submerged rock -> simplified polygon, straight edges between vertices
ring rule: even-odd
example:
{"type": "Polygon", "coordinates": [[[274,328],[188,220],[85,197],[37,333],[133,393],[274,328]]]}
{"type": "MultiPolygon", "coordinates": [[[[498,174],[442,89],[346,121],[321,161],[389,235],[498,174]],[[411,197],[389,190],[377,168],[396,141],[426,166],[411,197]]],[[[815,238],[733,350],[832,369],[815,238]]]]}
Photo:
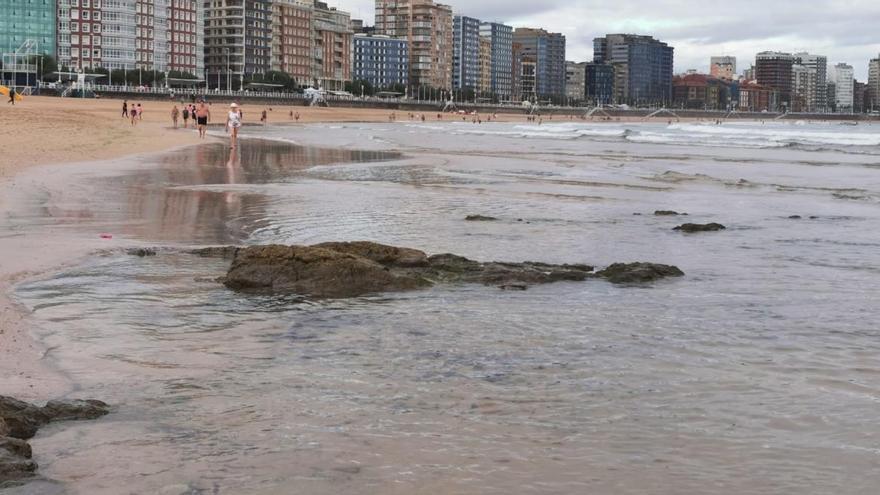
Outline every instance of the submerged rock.
{"type": "Polygon", "coordinates": [[[151,257],[157,255],[157,250],[150,248],[135,248],[127,250],[127,254],[132,256],[143,257],[151,257]]]}
{"type": "Polygon", "coordinates": [[[498,219],[494,217],[489,216],[475,215],[469,215],[464,219],[467,221],[473,221],[475,222],[480,221],[484,222],[491,221],[497,221],[498,219]]]}
{"type": "Polygon", "coordinates": [[[788,217],[788,219],[797,220],[803,219],[801,215],[792,215],[788,217]]]}
{"type": "Polygon", "coordinates": [[[687,213],[680,213],[676,211],[670,210],[658,210],[654,212],[655,217],[656,216],[687,216],[687,213]]]}
{"type": "Polygon", "coordinates": [[[638,262],[636,263],[620,263],[614,264],[601,271],[597,272],[597,276],[605,279],[612,283],[619,284],[642,283],[649,282],[669,277],[681,277],[685,275],[679,268],[671,265],[638,262]]]}
{"type": "Polygon", "coordinates": [[[585,265],[556,265],[532,262],[517,263],[479,262],[451,254],[428,256],[422,251],[367,242],[327,243],[312,246],[282,246],[278,245],[242,248],[236,251],[230,268],[223,282],[230,289],[243,291],[264,290],[293,293],[318,297],[342,298],[382,292],[405,291],[425,288],[437,283],[476,283],[499,286],[548,283],[562,281],[583,281],[592,275],[593,267],[585,265]]]}
{"type": "Polygon", "coordinates": [[[99,418],[109,413],[109,407],[106,403],[96,400],[74,400],[64,401],[54,400],[48,402],[42,409],[43,413],[52,421],[85,420],[91,420],[99,418]]]}
{"type": "Polygon", "coordinates": [[[699,224],[687,223],[674,228],[673,230],[689,233],[705,232],[725,230],[726,228],[725,226],[717,223],[699,224]]]}
{"type": "Polygon", "coordinates": [[[94,419],[109,413],[109,406],[101,401],[90,400],[50,401],[44,408],[6,396],[0,396],[0,483],[19,480],[30,476],[37,470],[37,464],[31,460],[32,454],[31,447],[25,440],[34,436],[39,428],[53,421],[88,419],[94,419]]]}

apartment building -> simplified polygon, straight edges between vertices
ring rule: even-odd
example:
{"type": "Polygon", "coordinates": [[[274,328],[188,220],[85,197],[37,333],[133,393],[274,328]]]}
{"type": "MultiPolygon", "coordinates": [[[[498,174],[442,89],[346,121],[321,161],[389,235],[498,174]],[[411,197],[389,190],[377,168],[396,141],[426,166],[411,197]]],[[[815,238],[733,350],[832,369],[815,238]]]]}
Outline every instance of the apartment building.
{"type": "Polygon", "coordinates": [[[781,109],[790,110],[792,99],[792,67],[796,61],[790,53],[780,52],[766,51],[757,54],[755,68],[755,77],[758,84],[772,88],[779,92],[779,97],[778,102],[781,109]]]}
{"type": "Polygon", "coordinates": [[[455,15],[453,22],[453,88],[458,90],[469,89],[478,89],[481,70],[481,51],[480,20],[465,16],[455,15]]]}
{"type": "Polygon", "coordinates": [[[307,85],[312,83],[313,36],[312,31],[312,8],[307,4],[298,0],[277,0],[272,3],[272,19],[271,70],[284,72],[288,74],[300,85],[307,85]]]}
{"type": "Polygon", "coordinates": [[[401,86],[405,88],[408,84],[408,42],[404,39],[397,39],[382,35],[373,35],[361,33],[354,35],[353,61],[353,79],[358,80],[364,80],[369,82],[374,88],[382,90],[401,86]]]}
{"type": "Polygon", "coordinates": [[[523,68],[523,77],[520,82],[525,86],[520,90],[523,95],[531,94],[540,99],[551,99],[562,100],[565,96],[565,61],[566,41],[565,36],[559,33],[550,33],[543,29],[525,28],[516,28],[513,34],[513,41],[522,46],[523,68]],[[526,88],[526,58],[529,64],[534,64],[534,86],[526,88]]]}
{"type": "Polygon", "coordinates": [[[435,3],[431,0],[376,0],[375,5],[376,33],[396,38],[406,39],[409,44],[409,82],[411,86],[426,86],[442,89],[450,89],[452,85],[454,36],[452,11],[451,6],[435,3]]]}
{"type": "Polygon", "coordinates": [[[480,37],[489,40],[491,82],[490,92],[500,100],[510,100],[513,95],[513,85],[512,81],[514,64],[513,59],[513,27],[493,22],[480,22],[480,37]]]}
{"type": "Polygon", "coordinates": [[[614,68],[614,102],[619,104],[640,105],[671,105],[674,55],[674,48],[649,36],[626,34],[610,34],[604,37],[594,39],[594,62],[600,64],[611,64],[614,68]]]}
{"type": "Polygon", "coordinates": [[[205,70],[209,84],[215,86],[237,88],[249,77],[265,73],[271,69],[272,27],[272,0],[204,0],[204,48],[205,70]]]}

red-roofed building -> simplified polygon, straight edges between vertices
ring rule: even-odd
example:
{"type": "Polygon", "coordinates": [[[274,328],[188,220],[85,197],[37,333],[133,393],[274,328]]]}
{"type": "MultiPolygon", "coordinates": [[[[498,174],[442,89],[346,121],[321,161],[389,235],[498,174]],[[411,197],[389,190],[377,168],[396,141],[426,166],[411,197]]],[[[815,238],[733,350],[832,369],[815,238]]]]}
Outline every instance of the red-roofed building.
{"type": "Polygon", "coordinates": [[[708,75],[696,73],[690,73],[684,75],[674,76],[673,81],[673,96],[674,106],[678,108],[708,110],[726,110],[730,101],[730,93],[727,81],[708,75]]]}
{"type": "Polygon", "coordinates": [[[739,101],[737,107],[739,111],[761,112],[765,111],[772,112],[777,111],[779,103],[779,91],[768,86],[761,85],[754,81],[745,81],[740,84],[739,91],[739,101]]]}

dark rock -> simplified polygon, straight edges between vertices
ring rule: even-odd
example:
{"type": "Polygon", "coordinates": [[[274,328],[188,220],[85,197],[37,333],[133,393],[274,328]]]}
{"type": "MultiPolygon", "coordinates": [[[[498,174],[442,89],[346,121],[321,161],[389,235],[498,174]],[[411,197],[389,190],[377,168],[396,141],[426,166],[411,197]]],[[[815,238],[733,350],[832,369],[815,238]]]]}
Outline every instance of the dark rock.
{"type": "Polygon", "coordinates": [[[10,481],[20,480],[32,476],[37,469],[37,464],[32,460],[9,452],[5,450],[0,449],[0,488],[3,487],[2,483],[10,481]]]}
{"type": "Polygon", "coordinates": [[[674,228],[674,230],[683,232],[688,233],[705,232],[725,230],[726,228],[725,226],[717,223],[701,224],[696,224],[688,223],[674,228]]]}
{"type": "Polygon", "coordinates": [[[586,265],[554,265],[534,262],[516,263],[482,263],[452,254],[444,254],[428,257],[421,251],[366,242],[349,243],[326,243],[313,246],[268,246],[243,248],[237,251],[223,284],[234,290],[265,290],[320,297],[342,298],[382,292],[414,290],[427,287],[439,282],[450,283],[479,283],[489,285],[532,284],[584,280],[590,276],[593,268],[586,265]]]}
{"type": "Polygon", "coordinates": [[[42,409],[43,413],[52,421],[85,420],[90,420],[99,418],[109,413],[109,405],[101,401],[95,400],[74,400],[64,401],[54,400],[49,402],[42,409]]]}
{"type": "Polygon", "coordinates": [[[604,278],[613,283],[618,284],[643,283],[657,280],[668,277],[679,277],[684,276],[683,272],[676,266],[649,263],[640,262],[627,264],[621,263],[614,264],[595,274],[599,277],[604,278]]]}
{"type": "Polygon", "coordinates": [[[656,216],[680,216],[678,215],[686,216],[686,214],[685,214],[670,210],[658,210],[654,212],[655,217],[656,216]]]}
{"type": "Polygon", "coordinates": [[[407,274],[392,273],[388,268],[377,262],[364,257],[319,247],[270,245],[244,248],[237,251],[223,284],[234,290],[267,290],[333,298],[354,297],[371,293],[412,290],[427,286],[431,284],[420,277],[407,274]]]}
{"type": "Polygon", "coordinates": [[[240,248],[236,246],[219,246],[215,247],[200,248],[188,251],[188,253],[198,256],[208,258],[233,259],[236,253],[240,248]]]}
{"type": "Polygon", "coordinates": [[[32,450],[30,445],[24,440],[8,437],[0,437],[0,451],[5,451],[11,454],[28,459],[32,458],[32,450]]]}
{"type": "Polygon", "coordinates": [[[17,482],[33,475],[38,465],[31,459],[32,453],[31,447],[25,440],[34,436],[39,428],[52,421],[87,419],[94,419],[109,413],[109,406],[101,401],[89,400],[50,401],[43,408],[10,397],[0,396],[0,488],[5,487],[7,482],[17,482]]]}
{"type": "Polygon", "coordinates": [[[818,219],[820,218],[817,216],[810,216],[809,219],[813,220],[818,219]]]}
{"type": "Polygon", "coordinates": [[[478,221],[482,222],[493,221],[497,221],[498,219],[494,217],[489,216],[475,215],[469,215],[464,219],[467,221],[478,221]]]}
{"type": "Polygon", "coordinates": [[[127,254],[132,256],[143,257],[149,257],[157,255],[157,250],[150,248],[136,248],[127,250],[127,254]]]}
{"type": "Polygon", "coordinates": [[[506,284],[498,286],[499,289],[509,291],[524,291],[528,290],[528,285],[524,284],[506,284]]]}
{"type": "Polygon", "coordinates": [[[41,408],[25,402],[6,396],[0,396],[0,416],[4,421],[8,429],[8,436],[20,439],[28,439],[34,436],[39,428],[48,423],[50,419],[45,414],[41,408]]]}
{"type": "Polygon", "coordinates": [[[802,216],[798,215],[792,215],[787,218],[789,219],[798,220],[802,219],[802,216]]]}
{"type": "Polygon", "coordinates": [[[363,257],[385,266],[394,267],[420,267],[428,265],[428,257],[424,252],[413,249],[390,246],[369,242],[334,242],[319,244],[311,247],[328,249],[333,251],[363,257]]]}

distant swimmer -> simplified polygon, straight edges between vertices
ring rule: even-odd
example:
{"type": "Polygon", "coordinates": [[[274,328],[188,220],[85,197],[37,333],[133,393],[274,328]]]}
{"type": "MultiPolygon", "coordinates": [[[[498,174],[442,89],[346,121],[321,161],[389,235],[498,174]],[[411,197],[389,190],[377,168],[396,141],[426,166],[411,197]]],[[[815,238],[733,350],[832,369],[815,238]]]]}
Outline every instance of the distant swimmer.
{"type": "Polygon", "coordinates": [[[239,107],[235,102],[230,105],[230,110],[228,114],[226,125],[227,130],[230,134],[231,149],[236,149],[237,143],[238,131],[242,124],[241,118],[242,114],[239,107]]]}

